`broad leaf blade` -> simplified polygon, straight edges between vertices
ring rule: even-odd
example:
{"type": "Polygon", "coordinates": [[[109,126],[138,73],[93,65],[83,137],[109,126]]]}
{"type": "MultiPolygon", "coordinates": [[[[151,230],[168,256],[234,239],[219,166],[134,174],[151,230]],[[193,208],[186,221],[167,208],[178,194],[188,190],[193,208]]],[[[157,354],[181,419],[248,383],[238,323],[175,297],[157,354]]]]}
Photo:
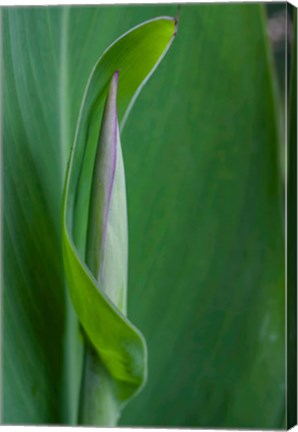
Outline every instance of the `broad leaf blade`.
{"type": "Polygon", "coordinates": [[[67,415],[67,405],[63,387],[64,365],[65,294],[64,289],[60,231],[61,193],[63,181],[60,162],[59,117],[59,68],[58,49],[60,36],[59,15],[57,9],[18,9],[2,9],[2,29],[3,57],[1,61],[2,97],[3,181],[3,264],[3,335],[2,410],[4,423],[62,423],[67,415]]]}
{"type": "Polygon", "coordinates": [[[179,21],[179,30],[175,45],[137,102],[125,128],[122,139],[127,176],[129,239],[130,248],[128,309],[132,319],[145,335],[149,351],[148,381],[144,390],[125,411],[121,420],[121,424],[154,426],[275,428],[284,426],[285,394],[285,325],[284,240],[282,182],[278,167],[278,142],[275,89],[272,80],[273,63],[268,43],[263,5],[200,5],[182,6],[179,21]],[[144,119],[149,111],[151,120],[149,128],[144,119]],[[136,137],[143,136],[141,145],[136,137]]]}

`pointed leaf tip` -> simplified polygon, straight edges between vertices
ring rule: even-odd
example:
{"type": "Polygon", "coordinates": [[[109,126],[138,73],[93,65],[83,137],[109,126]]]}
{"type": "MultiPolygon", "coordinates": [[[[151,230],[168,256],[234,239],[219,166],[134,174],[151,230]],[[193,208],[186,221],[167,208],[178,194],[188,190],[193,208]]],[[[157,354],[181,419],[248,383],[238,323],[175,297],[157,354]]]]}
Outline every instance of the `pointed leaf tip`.
{"type": "Polygon", "coordinates": [[[118,130],[117,101],[117,93],[119,72],[117,70],[112,76],[108,90],[103,115],[97,146],[92,178],[91,193],[88,224],[86,252],[86,262],[95,279],[99,280],[104,253],[105,240],[111,199],[116,169],[118,130]]]}

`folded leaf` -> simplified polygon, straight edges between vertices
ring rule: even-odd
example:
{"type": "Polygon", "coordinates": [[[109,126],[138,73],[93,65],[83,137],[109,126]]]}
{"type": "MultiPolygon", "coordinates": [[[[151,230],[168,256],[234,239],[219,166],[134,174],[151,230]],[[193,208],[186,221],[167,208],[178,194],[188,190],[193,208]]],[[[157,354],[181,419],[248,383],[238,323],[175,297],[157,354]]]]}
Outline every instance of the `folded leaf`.
{"type": "MultiPolygon", "coordinates": [[[[117,105],[116,101],[118,81],[118,71],[112,78],[106,101],[94,164],[90,202],[88,225],[86,256],[86,263],[94,276],[98,281],[103,290],[123,314],[126,309],[127,275],[127,255],[128,250],[127,231],[127,213],[125,181],[123,162],[119,133],[117,114],[117,105]]],[[[93,347],[86,340],[85,349],[85,358],[82,377],[80,405],[79,410],[79,422],[85,424],[116,425],[120,414],[120,408],[117,402],[119,398],[112,380],[93,347]]]]}
{"type": "MultiPolygon", "coordinates": [[[[102,382],[109,388],[110,402],[106,405],[116,412],[114,418],[117,419],[118,412],[123,406],[143,385],[146,379],[146,346],[143,336],[123,315],[125,311],[127,256],[127,229],[124,174],[116,113],[115,109],[116,95],[115,80],[119,72],[118,103],[119,119],[123,123],[138,92],[159,62],[171,43],[176,31],[176,19],[166,17],[149,21],[127,33],[109,48],[97,63],[89,79],[82,103],[74,146],[72,152],[65,186],[63,220],[63,242],[66,277],[72,300],[87,339],[93,350],[91,361],[94,365],[95,377],[100,373],[102,382]],[[112,78],[109,96],[106,90],[112,78]],[[104,102],[107,97],[107,101],[103,116],[104,102]],[[114,116],[114,123],[110,118],[114,116]],[[98,355],[98,362],[94,360],[98,355]]],[[[106,414],[99,401],[99,416],[103,424],[110,424],[109,419],[103,418],[106,414]]]]}

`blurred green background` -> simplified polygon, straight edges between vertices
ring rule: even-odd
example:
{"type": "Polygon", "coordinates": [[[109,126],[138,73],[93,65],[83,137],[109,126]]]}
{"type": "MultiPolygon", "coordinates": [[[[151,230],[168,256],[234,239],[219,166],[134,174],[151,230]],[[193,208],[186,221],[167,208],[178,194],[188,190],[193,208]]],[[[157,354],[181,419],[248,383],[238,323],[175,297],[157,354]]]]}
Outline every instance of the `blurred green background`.
{"type": "Polygon", "coordinates": [[[265,6],[261,4],[198,4],[190,5],[72,7],[66,14],[66,8],[2,8],[4,91],[4,203],[3,390],[3,423],[74,423],[80,373],[80,350],[74,350],[79,338],[63,283],[60,231],[60,213],[63,179],[84,88],[96,59],[113,40],[136,24],[155,16],[180,14],[178,34],[169,52],[140,95],[123,130],[122,139],[127,182],[130,255],[129,274],[128,317],[146,336],[149,353],[149,373],[147,387],[124,410],[120,425],[187,427],[281,428],[285,426],[285,322],[283,178],[283,121],[285,32],[286,4],[265,6]]]}

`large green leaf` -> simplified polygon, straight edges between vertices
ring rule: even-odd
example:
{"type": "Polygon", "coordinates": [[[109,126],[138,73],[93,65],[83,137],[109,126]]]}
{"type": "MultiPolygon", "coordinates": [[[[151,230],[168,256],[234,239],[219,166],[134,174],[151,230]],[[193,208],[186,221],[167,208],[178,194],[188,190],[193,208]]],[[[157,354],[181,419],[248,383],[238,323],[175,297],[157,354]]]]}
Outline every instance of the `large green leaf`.
{"type": "Polygon", "coordinates": [[[128,310],[133,320],[143,332],[147,340],[149,357],[148,382],[144,391],[124,413],[123,424],[217,427],[275,428],[284,426],[285,402],[285,329],[284,312],[285,298],[283,204],[278,159],[278,141],[275,86],[271,53],[267,38],[263,5],[183,5],[179,20],[179,32],[172,51],[134,107],[122,139],[127,176],[130,253],[128,310]],[[144,121],[144,106],[151,114],[152,127],[147,127],[144,121]],[[141,133],[144,137],[141,144],[134,138],[141,133]]]}
{"type": "Polygon", "coordinates": [[[61,193],[63,182],[60,157],[59,78],[59,57],[60,15],[58,9],[3,9],[2,15],[3,62],[1,62],[3,73],[2,87],[3,91],[3,238],[4,261],[3,318],[3,421],[11,423],[62,422],[67,406],[63,393],[63,341],[65,329],[65,301],[60,231],[61,193]]]}
{"type": "MultiPolygon", "coordinates": [[[[266,37],[266,24],[261,5],[203,5],[181,6],[180,29],[175,45],[139,99],[125,128],[122,141],[127,174],[130,253],[128,313],[131,318],[146,336],[149,350],[149,370],[147,387],[126,409],[121,423],[138,425],[272,427],[284,425],[284,255],[282,207],[277,158],[277,139],[271,56],[266,37]]],[[[61,335],[64,327],[60,258],[56,257],[59,269],[56,282],[51,250],[59,251],[58,229],[62,182],[69,150],[73,140],[82,95],[93,64],[106,46],[132,26],[146,19],[163,14],[175,14],[175,6],[94,7],[49,9],[12,9],[3,13],[5,82],[4,87],[5,102],[4,163],[4,207],[18,250],[25,249],[26,253],[12,256],[13,244],[4,225],[6,284],[4,295],[4,414],[6,422],[69,422],[67,410],[62,405],[61,335]],[[30,221],[33,209],[40,230],[21,235],[25,220],[30,221]],[[43,186],[33,207],[22,189],[26,186],[31,189],[43,186]],[[27,165],[26,174],[17,184],[18,167],[27,165]],[[38,68],[44,85],[39,85],[38,68]],[[34,293],[29,303],[26,292],[34,293]],[[56,295],[62,297],[54,308],[56,295]],[[32,242],[36,233],[39,244],[32,242]]],[[[72,348],[66,350],[70,394],[76,395],[80,367],[72,348]]],[[[76,411],[76,397],[72,402],[72,414],[76,411]]],[[[69,334],[74,334],[68,321],[69,334]]]]}

